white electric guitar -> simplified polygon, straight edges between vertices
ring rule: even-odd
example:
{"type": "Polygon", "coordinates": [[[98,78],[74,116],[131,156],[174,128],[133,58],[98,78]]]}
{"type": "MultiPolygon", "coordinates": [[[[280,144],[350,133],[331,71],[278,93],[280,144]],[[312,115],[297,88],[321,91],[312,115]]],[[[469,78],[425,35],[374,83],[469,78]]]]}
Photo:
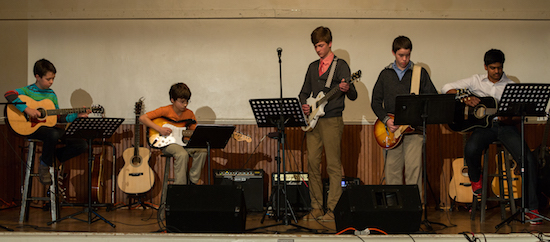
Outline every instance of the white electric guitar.
{"type": "MultiPolygon", "coordinates": [[[[317,123],[319,118],[325,115],[324,108],[328,102],[329,99],[336,94],[341,92],[338,85],[329,91],[325,95],[321,90],[315,98],[311,97],[307,99],[307,103],[312,107],[312,112],[308,115],[307,122],[307,126],[303,127],[302,126],[302,130],[306,131],[311,131],[315,127],[317,123]]],[[[350,79],[345,81],[349,84],[357,81],[361,76],[361,69],[351,75],[350,79]]]]}
{"type": "MultiPolygon", "coordinates": [[[[175,143],[182,146],[186,146],[187,142],[186,137],[189,137],[193,134],[194,130],[187,130],[186,126],[186,122],[177,122],[170,119],[162,118],[157,118],[152,120],[156,124],[160,126],[169,128],[172,130],[171,134],[167,136],[163,136],[154,129],[148,128],[148,142],[151,147],[159,148],[163,148],[171,144],[175,143]]],[[[250,143],[252,141],[251,137],[238,132],[234,132],[232,136],[235,140],[240,141],[245,141],[250,143]]]]}

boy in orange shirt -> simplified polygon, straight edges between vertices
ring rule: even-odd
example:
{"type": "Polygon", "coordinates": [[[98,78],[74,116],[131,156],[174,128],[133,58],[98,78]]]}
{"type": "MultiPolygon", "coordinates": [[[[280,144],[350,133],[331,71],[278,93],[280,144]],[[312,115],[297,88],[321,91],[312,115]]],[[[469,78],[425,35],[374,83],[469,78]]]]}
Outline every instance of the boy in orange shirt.
{"type": "MultiPolygon", "coordinates": [[[[169,136],[173,131],[169,128],[160,126],[153,122],[154,119],[159,118],[169,119],[175,122],[183,121],[188,123],[186,125],[189,130],[194,130],[196,127],[196,119],[194,114],[191,110],[187,109],[188,102],[191,96],[191,92],[188,86],[183,83],[176,83],[171,86],[169,93],[171,105],[160,107],[155,110],[146,113],[139,117],[139,120],[148,127],[153,129],[163,136],[169,136]]],[[[190,155],[193,159],[191,168],[189,171],[189,181],[192,185],[198,183],[205,160],[207,156],[206,149],[186,148],[173,142],[162,149],[163,154],[171,155],[175,158],[174,165],[174,184],[183,185],[187,185],[187,169],[190,155]]]]}

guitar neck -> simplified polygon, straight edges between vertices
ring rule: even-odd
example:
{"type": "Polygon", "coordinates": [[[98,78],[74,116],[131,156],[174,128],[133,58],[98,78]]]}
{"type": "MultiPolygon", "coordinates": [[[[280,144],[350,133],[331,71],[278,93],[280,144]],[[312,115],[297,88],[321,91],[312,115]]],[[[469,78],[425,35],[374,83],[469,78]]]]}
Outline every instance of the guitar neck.
{"type": "Polygon", "coordinates": [[[83,113],[87,112],[88,108],[83,107],[81,108],[62,109],[51,109],[46,111],[46,115],[50,116],[53,115],[64,115],[74,113],[83,113]]]}
{"type": "MultiPolygon", "coordinates": [[[[339,86],[333,87],[330,91],[325,94],[325,96],[321,98],[321,99],[316,102],[316,106],[320,106],[320,104],[321,104],[328,101],[331,97],[338,93],[341,93],[339,86]]],[[[346,83],[350,84],[356,81],[358,79],[354,77],[355,78],[351,78],[351,80],[345,80],[346,83]]]]}
{"type": "Polygon", "coordinates": [[[140,129],[139,116],[136,116],[135,128],[134,133],[135,131],[134,149],[134,157],[137,157],[139,154],[139,150],[140,144],[139,146],[140,140],[140,129]]]}

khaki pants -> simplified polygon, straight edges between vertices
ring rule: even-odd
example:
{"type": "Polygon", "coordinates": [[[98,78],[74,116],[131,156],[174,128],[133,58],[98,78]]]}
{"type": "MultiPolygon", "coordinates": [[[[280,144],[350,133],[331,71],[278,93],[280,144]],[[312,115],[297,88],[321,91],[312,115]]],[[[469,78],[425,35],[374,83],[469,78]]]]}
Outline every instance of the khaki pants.
{"type": "Polygon", "coordinates": [[[422,184],[422,176],[423,172],[422,167],[422,143],[423,139],[422,135],[416,134],[410,134],[404,136],[401,144],[393,149],[387,151],[387,155],[385,167],[385,176],[387,185],[403,185],[403,170],[404,168],[405,184],[408,185],[413,185],[417,183],[421,197],[423,189],[422,184]]]}
{"type": "Polygon", "coordinates": [[[173,156],[175,160],[174,163],[174,184],[179,185],[187,185],[187,170],[189,159],[189,157],[193,157],[191,169],[189,171],[189,179],[192,183],[196,183],[199,181],[202,169],[204,165],[207,155],[206,149],[189,148],[187,149],[177,144],[171,144],[163,149],[163,154],[168,154],[173,156]]]}
{"type": "Polygon", "coordinates": [[[322,209],[323,197],[323,188],[321,174],[321,164],[323,147],[324,147],[327,163],[326,167],[330,182],[329,191],[327,202],[327,207],[333,211],[342,193],[341,183],[342,179],[341,154],[341,142],[344,126],[342,117],[333,117],[331,118],[321,118],[314,129],[306,134],[307,139],[308,161],[308,170],[309,188],[312,208],[322,209]]]}

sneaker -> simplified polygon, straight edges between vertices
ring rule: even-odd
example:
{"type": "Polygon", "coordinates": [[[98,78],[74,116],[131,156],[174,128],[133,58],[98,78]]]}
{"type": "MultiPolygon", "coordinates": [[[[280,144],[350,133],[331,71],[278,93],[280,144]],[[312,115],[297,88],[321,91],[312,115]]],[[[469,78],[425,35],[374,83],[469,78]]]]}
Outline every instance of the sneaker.
{"type": "Polygon", "coordinates": [[[538,210],[539,209],[533,209],[535,210],[530,210],[530,212],[526,212],[525,215],[525,217],[529,223],[530,222],[533,225],[538,225],[542,224],[542,218],[534,214],[540,214],[538,210]]]}
{"type": "Polygon", "coordinates": [[[313,209],[305,216],[303,218],[304,221],[312,221],[320,219],[322,216],[323,218],[323,210],[319,209],[313,209]]]}
{"type": "Polygon", "coordinates": [[[483,180],[481,175],[478,181],[479,182],[476,182],[470,181],[473,193],[476,196],[481,196],[482,192],[483,180]]]}
{"type": "Polygon", "coordinates": [[[39,167],[38,171],[39,173],[39,178],[40,182],[44,185],[48,185],[48,186],[52,184],[52,180],[50,172],[50,167],[46,165],[40,164],[39,167]]]}
{"type": "Polygon", "coordinates": [[[329,210],[320,220],[323,222],[331,222],[335,221],[333,212],[329,210]]]}

